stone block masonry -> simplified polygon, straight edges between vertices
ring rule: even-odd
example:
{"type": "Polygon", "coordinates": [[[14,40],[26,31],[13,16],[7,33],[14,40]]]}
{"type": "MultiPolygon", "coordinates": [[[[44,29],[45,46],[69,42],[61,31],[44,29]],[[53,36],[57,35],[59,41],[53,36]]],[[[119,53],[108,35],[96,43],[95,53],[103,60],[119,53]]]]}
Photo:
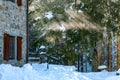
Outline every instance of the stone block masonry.
{"type": "MultiPolygon", "coordinates": [[[[4,63],[4,62],[8,63],[19,64],[19,63],[23,64],[25,62],[26,58],[26,27],[27,29],[26,24],[26,0],[22,0],[22,6],[18,6],[17,4],[17,0],[16,0],[13,2],[10,0],[0,0],[0,63],[4,63]],[[6,33],[10,35],[10,36],[14,36],[16,38],[17,36],[21,36],[22,38],[22,59],[19,61],[16,60],[16,58],[13,60],[6,61],[3,59],[4,53],[4,34],[6,33]]],[[[15,56],[17,53],[17,51],[15,51],[15,56]]],[[[16,49],[16,46],[15,47],[16,49]]]]}

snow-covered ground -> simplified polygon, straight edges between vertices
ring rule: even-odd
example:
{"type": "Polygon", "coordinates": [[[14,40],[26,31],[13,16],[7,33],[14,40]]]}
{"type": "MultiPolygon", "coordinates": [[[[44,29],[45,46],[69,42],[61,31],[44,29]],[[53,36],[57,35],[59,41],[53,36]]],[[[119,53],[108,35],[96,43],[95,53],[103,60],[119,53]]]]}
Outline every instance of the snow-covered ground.
{"type": "Polygon", "coordinates": [[[97,72],[83,73],[77,72],[76,73],[75,68],[74,66],[70,66],[56,65],[49,65],[49,69],[47,69],[47,64],[45,63],[43,64],[26,64],[22,67],[16,67],[12,66],[9,64],[1,64],[0,67],[0,80],[120,80],[120,76],[116,75],[116,72],[97,72]]]}

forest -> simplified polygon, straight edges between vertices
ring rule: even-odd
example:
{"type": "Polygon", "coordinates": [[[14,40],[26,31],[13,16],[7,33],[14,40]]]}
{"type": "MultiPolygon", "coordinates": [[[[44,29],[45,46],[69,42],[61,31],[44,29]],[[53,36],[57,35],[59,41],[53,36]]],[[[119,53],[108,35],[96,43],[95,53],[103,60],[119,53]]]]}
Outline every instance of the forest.
{"type": "Polygon", "coordinates": [[[29,24],[29,44],[30,42],[29,48],[29,52],[34,56],[39,56],[41,52],[46,52],[45,56],[47,57],[46,62],[50,64],[74,65],[77,67],[77,70],[83,72],[98,71],[98,66],[103,65],[107,66],[107,70],[110,71],[116,70],[116,69],[120,68],[120,1],[118,0],[29,0],[29,10],[28,15],[29,13],[29,20],[28,18],[29,24]],[[44,45],[44,49],[40,47],[44,45]]]}

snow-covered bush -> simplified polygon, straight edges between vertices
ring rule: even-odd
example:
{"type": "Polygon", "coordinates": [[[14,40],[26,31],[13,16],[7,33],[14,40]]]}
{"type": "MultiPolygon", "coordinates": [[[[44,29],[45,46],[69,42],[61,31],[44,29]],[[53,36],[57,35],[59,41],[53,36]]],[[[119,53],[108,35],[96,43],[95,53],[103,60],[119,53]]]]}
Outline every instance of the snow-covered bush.
{"type": "Polygon", "coordinates": [[[101,71],[107,71],[106,68],[107,70],[107,66],[105,65],[100,65],[99,67],[98,65],[98,70],[101,71]]]}

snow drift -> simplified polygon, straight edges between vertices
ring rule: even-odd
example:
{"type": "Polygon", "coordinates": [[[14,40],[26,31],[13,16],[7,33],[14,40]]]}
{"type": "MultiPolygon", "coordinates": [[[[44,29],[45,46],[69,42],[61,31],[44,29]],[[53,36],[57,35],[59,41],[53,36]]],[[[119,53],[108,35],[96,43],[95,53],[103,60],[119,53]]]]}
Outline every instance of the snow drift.
{"type": "Polygon", "coordinates": [[[115,72],[99,72],[83,73],[78,72],[74,71],[76,70],[74,66],[70,66],[56,65],[49,65],[49,69],[47,69],[47,63],[43,64],[26,64],[22,67],[18,67],[12,66],[9,64],[1,64],[0,67],[0,80],[119,80],[120,78],[120,76],[116,76],[115,72]]]}

